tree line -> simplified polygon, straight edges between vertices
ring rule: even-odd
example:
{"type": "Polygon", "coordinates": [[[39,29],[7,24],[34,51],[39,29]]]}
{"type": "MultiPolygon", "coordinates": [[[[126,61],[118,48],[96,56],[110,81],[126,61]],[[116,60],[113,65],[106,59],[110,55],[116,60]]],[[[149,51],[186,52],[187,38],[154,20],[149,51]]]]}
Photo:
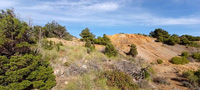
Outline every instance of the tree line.
{"type": "MultiPolygon", "coordinates": [[[[36,43],[36,39],[38,39],[37,30],[43,29],[36,26],[40,29],[33,29],[33,27],[30,27],[27,23],[16,18],[16,16],[13,10],[9,9],[6,10],[2,10],[0,13],[0,90],[24,90],[37,89],[44,90],[51,89],[56,83],[52,68],[49,64],[48,58],[42,58],[41,54],[36,52],[32,51],[30,47],[36,43]]],[[[48,30],[52,32],[47,34],[53,37],[54,37],[55,34],[56,37],[60,36],[61,38],[66,36],[65,35],[61,35],[61,36],[51,29],[46,29],[42,28],[45,30],[43,31],[48,30]]],[[[53,21],[54,24],[49,26],[45,26],[46,28],[54,26],[57,26],[52,28],[60,28],[62,27],[57,24],[56,25],[53,21]]],[[[42,33],[45,34],[47,33],[42,33]]]]}
{"type": "Polygon", "coordinates": [[[174,34],[170,35],[167,31],[160,28],[156,29],[154,31],[150,32],[150,35],[148,35],[154,38],[158,38],[157,39],[156,41],[158,42],[162,42],[166,44],[171,45],[179,44],[184,45],[195,46],[194,40],[195,41],[200,41],[200,37],[198,35],[197,37],[189,35],[184,35],[180,36],[176,34],[174,34]]]}

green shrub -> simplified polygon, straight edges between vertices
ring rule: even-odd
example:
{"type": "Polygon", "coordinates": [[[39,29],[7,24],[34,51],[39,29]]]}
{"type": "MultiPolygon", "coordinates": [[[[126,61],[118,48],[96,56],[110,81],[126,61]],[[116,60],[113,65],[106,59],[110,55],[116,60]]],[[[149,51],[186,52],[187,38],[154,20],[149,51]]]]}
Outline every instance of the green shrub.
{"type": "Polygon", "coordinates": [[[1,78],[0,82],[0,86],[7,87],[12,88],[10,87],[21,86],[19,87],[24,89],[18,89],[21,90],[25,89],[32,85],[35,87],[33,88],[38,88],[51,89],[56,84],[55,81],[55,76],[52,74],[53,72],[52,68],[49,66],[49,62],[46,60],[41,60],[41,56],[35,56],[31,54],[25,54],[27,55],[19,56],[12,56],[9,60],[8,58],[4,56],[0,56],[0,63],[2,63],[3,61],[4,64],[0,66],[0,68],[2,68],[1,74],[0,78],[1,78]],[[51,85],[50,85],[46,82],[51,82],[51,85]],[[48,85],[48,88],[45,87],[48,85]],[[27,83],[30,82],[30,84],[27,83]]]}
{"type": "Polygon", "coordinates": [[[66,30],[65,26],[61,26],[59,23],[54,20],[55,21],[53,21],[49,23],[49,22],[43,27],[39,26],[40,28],[36,28],[35,33],[37,33],[33,35],[39,36],[36,34],[38,33],[39,35],[40,30],[42,31],[42,35],[43,34],[45,38],[53,38],[51,37],[61,38],[66,40],[70,40],[74,37],[66,30]],[[39,30],[38,30],[36,29],[40,29],[39,30]]]}
{"type": "Polygon", "coordinates": [[[178,35],[174,34],[169,38],[169,39],[164,42],[167,43],[169,45],[174,45],[180,43],[180,39],[178,35]]]}
{"type": "Polygon", "coordinates": [[[79,35],[82,37],[81,40],[82,41],[90,40],[92,43],[94,41],[95,35],[94,34],[90,32],[89,28],[84,28],[86,29],[83,29],[81,33],[79,35]]]}
{"type": "Polygon", "coordinates": [[[127,53],[133,57],[136,57],[137,53],[138,54],[136,46],[134,44],[131,44],[130,48],[131,46],[129,53],[127,53]]]}
{"type": "Polygon", "coordinates": [[[57,44],[53,41],[43,40],[42,43],[42,48],[44,48],[46,50],[53,50],[55,47],[56,51],[60,51],[60,47],[63,46],[62,42],[57,43],[57,44]]]}
{"type": "Polygon", "coordinates": [[[152,67],[148,67],[142,70],[144,70],[143,76],[144,74],[144,79],[151,80],[152,80],[152,77],[156,74],[153,68],[152,67]]]}
{"type": "Polygon", "coordinates": [[[121,90],[135,90],[139,89],[138,85],[134,84],[131,77],[128,75],[122,72],[116,71],[105,71],[107,72],[103,72],[99,77],[101,79],[106,78],[107,80],[106,84],[111,87],[115,87],[116,86],[121,90]]]}
{"type": "Polygon", "coordinates": [[[150,37],[151,36],[155,38],[157,38],[158,43],[159,42],[162,42],[168,40],[168,39],[170,36],[170,34],[166,31],[160,28],[156,29],[150,33],[150,37]]]}
{"type": "Polygon", "coordinates": [[[163,62],[163,60],[159,59],[157,61],[158,64],[162,64],[163,62]]]}
{"type": "Polygon", "coordinates": [[[174,64],[188,64],[190,62],[186,59],[188,58],[182,57],[173,57],[170,62],[174,64]]]}
{"type": "Polygon", "coordinates": [[[197,59],[199,62],[200,60],[200,53],[193,53],[192,56],[192,58],[197,59]]]}
{"type": "MultiPolygon", "coordinates": [[[[31,41],[30,35],[30,31],[31,29],[26,22],[20,20],[15,17],[14,11],[8,9],[7,11],[2,10],[0,13],[0,65],[0,90],[24,90],[39,89],[48,90],[52,88],[56,84],[55,77],[53,73],[52,67],[50,67],[49,62],[44,56],[44,58],[39,54],[30,50],[31,45],[35,42],[31,41]]],[[[50,46],[54,43],[50,42],[49,44],[50,46]]]]}
{"type": "Polygon", "coordinates": [[[200,70],[196,71],[189,71],[183,72],[182,76],[188,79],[188,82],[192,84],[193,86],[197,86],[198,85],[199,87],[199,83],[198,82],[200,81],[199,77],[200,79],[200,70]]]}
{"type": "Polygon", "coordinates": [[[186,58],[190,57],[189,56],[188,52],[182,52],[181,56],[186,58]]]}
{"type": "Polygon", "coordinates": [[[190,71],[187,71],[182,73],[183,77],[187,78],[193,76],[194,76],[194,72],[189,70],[190,71]]]}
{"type": "Polygon", "coordinates": [[[95,49],[95,47],[91,45],[91,41],[90,40],[86,40],[85,47],[87,47],[87,52],[88,54],[95,49]]]}
{"type": "Polygon", "coordinates": [[[96,39],[94,41],[95,44],[106,45],[112,42],[110,40],[106,35],[105,33],[103,36],[104,37],[99,37],[96,39]]]}
{"type": "Polygon", "coordinates": [[[42,43],[42,47],[47,50],[52,50],[54,48],[55,42],[46,40],[43,40],[42,43]]]}
{"type": "Polygon", "coordinates": [[[107,55],[109,57],[113,57],[114,55],[114,57],[118,55],[118,52],[112,44],[107,44],[105,50],[105,55],[107,55]]]}
{"type": "Polygon", "coordinates": [[[191,43],[193,41],[190,41],[186,38],[188,37],[182,36],[181,35],[180,44],[185,45],[187,45],[191,43]]]}

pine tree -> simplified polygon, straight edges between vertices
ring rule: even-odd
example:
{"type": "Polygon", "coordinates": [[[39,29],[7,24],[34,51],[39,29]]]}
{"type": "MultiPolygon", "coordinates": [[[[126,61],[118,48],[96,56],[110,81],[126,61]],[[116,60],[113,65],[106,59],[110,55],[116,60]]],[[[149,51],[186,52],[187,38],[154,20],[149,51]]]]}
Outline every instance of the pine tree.
{"type": "Polygon", "coordinates": [[[117,56],[118,54],[118,52],[112,44],[107,44],[105,50],[105,55],[109,56],[107,57],[117,56]]]}
{"type": "Polygon", "coordinates": [[[30,27],[28,27],[27,23],[19,20],[15,17],[15,15],[13,11],[8,9],[7,11],[2,10],[0,14],[0,90],[22,90],[27,89],[25,90],[36,89],[46,89],[44,90],[51,89],[56,84],[55,80],[55,76],[53,75],[53,71],[49,64],[48,60],[44,59],[42,59],[41,55],[35,53],[31,51],[30,46],[31,48],[31,39],[29,38],[30,32],[29,33],[30,27]],[[37,85],[40,84],[39,86],[37,85]]]}
{"type": "Polygon", "coordinates": [[[95,35],[90,32],[89,28],[85,28],[85,30],[84,28],[80,34],[81,38],[82,36],[81,41],[91,40],[89,41],[94,42],[95,35]]]}

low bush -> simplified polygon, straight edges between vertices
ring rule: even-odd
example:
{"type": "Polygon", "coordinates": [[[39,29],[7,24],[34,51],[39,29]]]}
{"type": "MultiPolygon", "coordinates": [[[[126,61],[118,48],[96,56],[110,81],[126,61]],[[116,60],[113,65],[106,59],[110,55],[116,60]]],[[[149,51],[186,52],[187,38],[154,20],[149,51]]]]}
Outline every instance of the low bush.
{"type": "MultiPolygon", "coordinates": [[[[189,71],[183,72],[182,76],[188,79],[188,82],[195,87],[198,86],[200,86],[200,82],[199,84],[200,80],[200,70],[196,70],[198,71],[189,71]]],[[[187,86],[187,85],[186,84],[186,86],[187,86]]]]}
{"type": "Polygon", "coordinates": [[[107,80],[106,84],[111,87],[115,87],[116,86],[121,90],[135,90],[139,89],[138,85],[134,84],[132,79],[131,76],[128,75],[122,72],[116,71],[106,71],[102,73],[99,77],[99,78],[103,79],[101,78],[106,78],[107,80]]]}
{"type": "Polygon", "coordinates": [[[110,40],[106,35],[105,33],[103,36],[104,37],[99,37],[96,39],[94,41],[95,44],[106,45],[112,42],[110,40]]]}
{"type": "Polygon", "coordinates": [[[107,44],[109,45],[106,45],[105,51],[105,55],[107,55],[109,57],[113,57],[114,55],[114,57],[118,55],[118,52],[112,44],[107,44]]]}
{"type": "Polygon", "coordinates": [[[190,57],[189,56],[188,52],[182,52],[181,56],[186,58],[190,57]]]}
{"type": "Polygon", "coordinates": [[[200,53],[193,53],[192,56],[192,58],[197,59],[197,61],[200,61],[200,53]]]}
{"type": "Polygon", "coordinates": [[[85,45],[86,49],[87,47],[87,52],[88,54],[94,50],[95,48],[95,46],[91,44],[91,41],[87,39],[85,45]]]}
{"type": "Polygon", "coordinates": [[[173,57],[170,62],[174,64],[188,64],[190,62],[186,59],[188,58],[182,57],[173,57]]]}
{"type": "Polygon", "coordinates": [[[144,70],[144,74],[143,72],[144,76],[144,79],[151,80],[152,80],[152,78],[156,73],[152,67],[148,67],[148,68],[141,69],[144,70]]]}
{"type": "Polygon", "coordinates": [[[157,61],[158,64],[162,64],[163,62],[163,60],[159,59],[157,61]]]}
{"type": "Polygon", "coordinates": [[[57,43],[57,44],[53,41],[43,40],[42,43],[42,48],[44,48],[46,50],[51,50],[55,48],[57,50],[55,51],[60,51],[60,46],[63,46],[62,42],[57,43]]]}
{"type": "Polygon", "coordinates": [[[138,54],[136,46],[134,44],[131,44],[130,48],[131,46],[129,53],[127,54],[133,56],[131,57],[136,57],[137,53],[138,54]]]}

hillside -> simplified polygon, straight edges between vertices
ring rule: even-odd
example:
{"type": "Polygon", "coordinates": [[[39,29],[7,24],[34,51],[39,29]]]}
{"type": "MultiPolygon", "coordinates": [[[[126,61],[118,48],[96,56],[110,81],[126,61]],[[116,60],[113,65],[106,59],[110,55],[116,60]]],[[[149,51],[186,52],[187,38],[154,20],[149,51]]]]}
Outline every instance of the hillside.
{"type": "Polygon", "coordinates": [[[137,46],[138,53],[138,57],[142,57],[143,58],[149,62],[154,61],[158,59],[168,60],[175,56],[177,56],[181,54],[182,52],[186,51],[190,53],[197,52],[198,50],[198,49],[190,47],[182,46],[184,45],[179,45],[171,46],[163,44],[159,42],[155,42],[155,39],[150,37],[142,36],[144,35],[128,34],[114,34],[116,35],[108,36],[112,42],[121,54],[124,54],[124,52],[128,52],[130,48],[129,45],[134,44],[137,46]]]}
{"type": "MultiPolygon", "coordinates": [[[[166,77],[166,78],[170,79],[171,84],[170,89],[171,90],[175,88],[178,88],[182,90],[187,90],[187,89],[182,87],[182,85],[178,82],[172,79],[181,77],[180,76],[180,73],[184,71],[191,70],[198,70],[200,66],[200,63],[190,63],[186,65],[174,65],[170,63],[169,62],[170,59],[175,56],[180,56],[182,52],[186,51],[187,52],[192,53],[197,52],[200,50],[198,49],[193,47],[189,47],[181,45],[170,46],[159,42],[155,42],[155,39],[150,37],[140,35],[132,34],[114,34],[116,35],[108,36],[112,42],[121,54],[125,55],[124,51],[125,52],[128,52],[130,48],[129,46],[133,43],[134,44],[137,46],[138,54],[137,58],[138,57],[141,57],[146,61],[149,63],[154,62],[158,59],[164,60],[164,63],[161,65],[153,65],[153,67],[157,73],[158,76],[166,77]]],[[[169,86],[158,86],[159,88],[159,90],[164,90],[168,89],[169,90],[169,86]]]]}
{"type": "MultiPolygon", "coordinates": [[[[127,58],[123,58],[124,56],[127,57],[125,53],[129,51],[130,47],[129,46],[134,43],[137,47],[138,54],[136,58],[136,61],[140,60],[144,60],[144,62],[141,61],[140,64],[142,63],[142,68],[144,64],[145,65],[150,65],[155,70],[156,74],[156,76],[163,77],[169,80],[170,85],[162,85],[153,83],[149,83],[153,89],[158,90],[167,90],[165,89],[172,90],[177,89],[184,90],[188,90],[188,88],[184,87],[183,87],[182,83],[177,80],[182,79],[183,79],[180,75],[183,71],[192,70],[196,70],[200,67],[200,63],[194,62],[190,62],[189,64],[183,65],[176,65],[169,63],[169,61],[172,57],[177,56],[178,56],[184,51],[191,53],[193,53],[199,51],[199,49],[194,48],[181,45],[177,45],[173,46],[166,45],[159,42],[155,42],[155,39],[150,37],[140,35],[132,34],[116,34],[114,35],[108,35],[108,36],[115,47],[119,52],[122,56],[118,56],[117,58],[108,58],[100,52],[99,51],[103,51],[105,48],[105,46],[99,45],[95,45],[95,46],[98,51],[93,52],[91,54],[87,54],[84,47],[84,42],[82,42],[78,39],[74,39],[71,41],[67,41],[59,39],[53,38],[49,38],[48,40],[54,41],[57,43],[62,42],[65,47],[64,51],[60,52],[60,58],[55,59],[58,61],[52,62],[51,66],[52,64],[54,71],[55,76],[56,74],[57,86],[52,90],[57,90],[59,87],[59,90],[63,89],[65,90],[66,86],[69,82],[73,82],[77,80],[81,77],[83,77],[79,75],[82,73],[90,72],[94,70],[101,71],[112,69],[112,68],[117,67],[118,69],[123,71],[123,66],[119,63],[130,62],[127,58]],[[162,59],[164,63],[162,64],[153,64],[151,63],[156,63],[157,59],[162,59]],[[65,61],[66,62],[70,62],[71,63],[69,67],[64,66],[65,61]],[[79,54],[75,56],[74,57],[75,54],[79,54]],[[72,59],[74,60],[69,60],[72,59]]],[[[138,63],[134,64],[130,64],[130,68],[133,65],[135,65],[136,66],[128,69],[137,69],[135,70],[131,70],[134,72],[138,71],[140,66],[138,63]]],[[[96,90],[100,90],[102,89],[92,88],[96,90]]],[[[125,71],[123,72],[132,73],[129,71],[125,71]]]]}

